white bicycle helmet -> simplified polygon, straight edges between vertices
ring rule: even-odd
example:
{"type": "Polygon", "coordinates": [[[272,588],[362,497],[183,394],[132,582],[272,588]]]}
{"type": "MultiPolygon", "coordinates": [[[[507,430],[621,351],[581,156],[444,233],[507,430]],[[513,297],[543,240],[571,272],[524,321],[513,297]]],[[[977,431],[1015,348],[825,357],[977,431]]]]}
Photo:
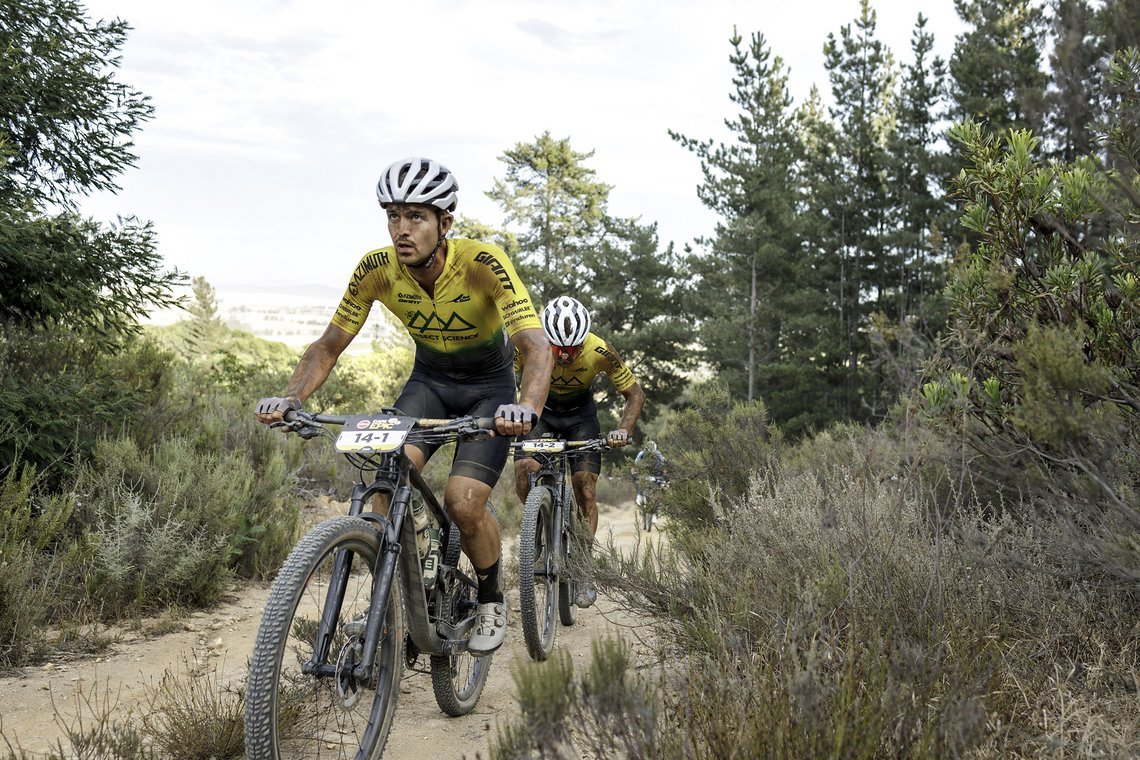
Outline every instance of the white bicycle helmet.
{"type": "Polygon", "coordinates": [[[383,173],[377,185],[377,194],[380,205],[384,208],[393,203],[413,203],[431,205],[443,211],[453,212],[457,205],[458,184],[454,176],[444,165],[426,158],[412,157],[391,164],[383,173]]]}
{"type": "Polygon", "coordinates": [[[543,311],[542,320],[544,331],[551,344],[562,347],[583,345],[590,331],[591,319],[588,311],[582,303],[573,297],[561,296],[550,302],[543,311]]]}

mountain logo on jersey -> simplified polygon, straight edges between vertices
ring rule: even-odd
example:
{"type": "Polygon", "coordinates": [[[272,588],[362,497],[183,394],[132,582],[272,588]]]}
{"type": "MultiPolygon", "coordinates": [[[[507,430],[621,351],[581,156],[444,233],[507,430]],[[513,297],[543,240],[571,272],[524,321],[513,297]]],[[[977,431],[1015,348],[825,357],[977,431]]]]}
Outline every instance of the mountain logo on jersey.
{"type": "Polygon", "coordinates": [[[565,376],[559,375],[551,377],[550,387],[564,390],[571,388],[579,388],[583,386],[581,379],[575,376],[565,376]]]}
{"type": "Polygon", "coordinates": [[[462,318],[459,314],[454,312],[444,321],[435,311],[425,315],[421,310],[408,311],[407,328],[413,331],[417,331],[421,334],[429,330],[445,333],[459,333],[477,330],[476,326],[462,318]]]}

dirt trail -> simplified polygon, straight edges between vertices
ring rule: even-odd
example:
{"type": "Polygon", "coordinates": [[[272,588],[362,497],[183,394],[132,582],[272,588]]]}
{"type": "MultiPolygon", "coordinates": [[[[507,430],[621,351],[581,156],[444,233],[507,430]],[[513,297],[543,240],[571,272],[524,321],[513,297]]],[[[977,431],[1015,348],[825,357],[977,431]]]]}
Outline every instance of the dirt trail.
{"type": "MultiPolygon", "coordinates": [[[[188,669],[205,673],[225,684],[239,684],[245,680],[246,664],[268,591],[268,584],[240,586],[228,601],[208,611],[194,612],[181,621],[181,630],[150,638],[124,633],[108,651],[90,659],[48,663],[0,680],[0,733],[15,746],[35,754],[48,751],[80,714],[91,725],[90,709],[82,706],[83,696],[96,696],[99,704],[115,704],[114,717],[122,717],[131,709],[136,715],[146,708],[148,689],[158,685],[167,670],[185,676],[188,669]]],[[[488,745],[497,724],[519,713],[510,668],[515,661],[528,659],[518,616],[517,588],[506,594],[510,610],[506,643],[497,653],[482,697],[471,715],[448,719],[436,705],[429,675],[408,672],[403,682],[395,722],[384,757],[390,760],[419,760],[427,755],[438,760],[489,758],[488,745]]],[[[570,650],[577,668],[589,661],[591,640],[610,631],[627,632],[640,624],[601,595],[593,608],[580,611],[576,626],[559,628],[556,646],[570,650]]],[[[601,507],[598,539],[604,543],[610,534],[618,547],[630,546],[638,540],[631,504],[616,508],[601,507]]],[[[513,550],[514,541],[505,541],[507,551],[513,550]]]]}

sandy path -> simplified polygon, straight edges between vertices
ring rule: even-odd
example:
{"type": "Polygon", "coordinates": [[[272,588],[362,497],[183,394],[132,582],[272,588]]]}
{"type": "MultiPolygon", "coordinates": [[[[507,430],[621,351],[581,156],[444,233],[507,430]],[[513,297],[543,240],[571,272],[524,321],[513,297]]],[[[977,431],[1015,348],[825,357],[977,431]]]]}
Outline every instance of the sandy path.
{"type": "MultiPolygon", "coordinates": [[[[240,587],[228,601],[208,611],[195,612],[182,621],[182,630],[148,639],[127,633],[100,657],[33,667],[18,675],[0,678],[0,733],[14,745],[35,754],[47,751],[79,714],[85,713],[90,726],[90,710],[77,705],[77,697],[96,695],[99,704],[114,704],[116,717],[146,709],[148,688],[157,685],[166,671],[185,674],[187,669],[206,670],[228,685],[244,682],[247,661],[269,586],[260,584],[240,587]]],[[[488,745],[497,723],[519,713],[510,668],[515,661],[528,659],[518,618],[517,590],[513,589],[506,595],[511,608],[506,644],[497,653],[483,694],[474,712],[459,718],[446,718],[435,703],[429,675],[410,672],[405,676],[395,722],[384,757],[394,760],[489,758],[488,745]]],[[[638,624],[602,595],[594,607],[580,612],[576,626],[559,628],[556,646],[569,649],[578,668],[589,662],[591,640],[611,630],[623,632],[638,624]]],[[[637,540],[631,505],[601,510],[598,537],[603,542],[611,533],[617,546],[629,546],[637,540]]]]}

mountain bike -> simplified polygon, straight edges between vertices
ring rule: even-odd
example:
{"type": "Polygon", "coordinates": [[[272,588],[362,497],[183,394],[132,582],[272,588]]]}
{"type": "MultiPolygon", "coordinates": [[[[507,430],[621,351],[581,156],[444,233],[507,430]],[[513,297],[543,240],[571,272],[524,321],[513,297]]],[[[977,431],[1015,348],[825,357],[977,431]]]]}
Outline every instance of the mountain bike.
{"type": "Polygon", "coordinates": [[[553,648],[559,619],[564,626],[574,625],[577,615],[577,597],[582,584],[570,572],[574,552],[578,550],[578,544],[573,539],[578,516],[570,485],[569,458],[575,454],[610,449],[604,438],[576,441],[546,438],[512,442],[516,458],[522,455],[535,458],[540,468],[529,476],[530,489],[523,511],[518,554],[520,615],[526,645],[531,658],[540,662],[547,659],[553,648]]]}
{"type": "Polygon", "coordinates": [[[439,444],[488,436],[494,428],[494,418],[418,419],[388,408],[377,414],[343,416],[287,411],[283,424],[306,438],[327,436],[358,470],[359,480],[352,489],[348,513],[324,521],[307,533],[290,553],[272,586],[252,652],[246,695],[245,734],[247,757],[257,760],[318,757],[379,758],[389,736],[405,667],[430,673],[438,707],[450,717],[470,713],[481,695],[493,658],[467,652],[467,640],[476,623],[477,583],[471,562],[460,551],[460,532],[402,448],[412,441],[439,444]],[[387,515],[364,509],[374,495],[387,497],[387,515]],[[428,668],[416,667],[420,655],[428,656],[428,668]],[[341,425],[336,436],[324,425],[341,425]]]}
{"type": "Polygon", "coordinates": [[[639,479],[635,478],[636,493],[635,498],[635,506],[638,518],[637,523],[641,531],[650,532],[656,521],[662,491],[666,485],[666,481],[663,476],[655,475],[649,475],[639,479]]]}

